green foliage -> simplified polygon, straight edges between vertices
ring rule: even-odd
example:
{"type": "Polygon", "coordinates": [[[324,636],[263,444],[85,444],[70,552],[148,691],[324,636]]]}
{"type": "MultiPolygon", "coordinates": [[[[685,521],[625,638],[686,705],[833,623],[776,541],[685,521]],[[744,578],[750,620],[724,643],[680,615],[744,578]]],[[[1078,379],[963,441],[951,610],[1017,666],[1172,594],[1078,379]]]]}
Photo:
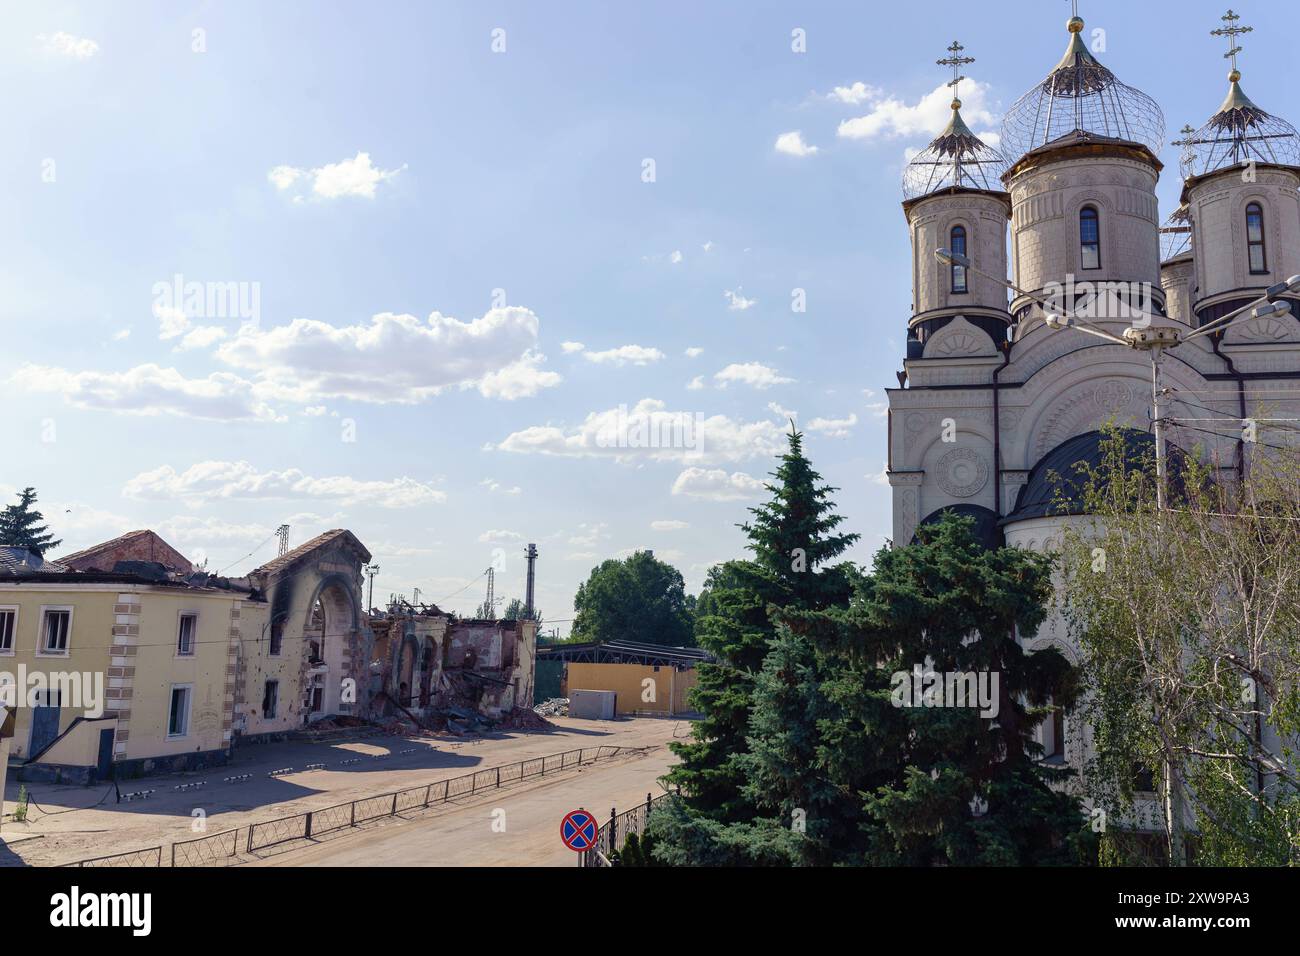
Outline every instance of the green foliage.
{"type": "Polygon", "coordinates": [[[1073,705],[1077,680],[1067,662],[1053,649],[1026,655],[1015,635],[1030,638],[1041,622],[1050,588],[1050,566],[1046,558],[1016,549],[984,550],[974,538],[971,519],[949,516],[918,531],[916,544],[877,552],[872,577],[861,579],[849,608],[782,614],[783,637],[775,644],[756,687],[747,793],[765,810],[775,810],[787,825],[801,810],[804,833],[795,862],[894,865],[1019,865],[1078,864],[1096,858],[1079,802],[1051,788],[1064,772],[1041,765],[1034,730],[1055,706],[1073,705]],[[928,664],[935,672],[968,674],[997,676],[996,717],[984,718],[976,707],[898,707],[893,694],[898,678],[928,664]]]}
{"type": "Polygon", "coordinates": [[[38,497],[34,488],[28,487],[19,492],[19,503],[5,506],[0,512],[0,544],[24,548],[42,557],[49,549],[56,548],[62,543],[61,539],[56,539],[43,522],[44,516],[32,507],[38,497]]]}
{"type": "Polygon", "coordinates": [[[517,597],[509,601],[502,613],[501,619],[508,621],[526,619],[537,620],[539,631],[543,620],[540,610],[535,607],[531,614],[526,613],[524,602],[517,597]]]}
{"type": "MultiPolygon", "coordinates": [[[[1067,619],[1086,660],[1087,690],[1085,712],[1093,729],[1095,754],[1086,772],[1089,796],[1120,826],[1153,828],[1166,835],[1165,863],[1180,861],[1175,845],[1182,830],[1196,834],[1195,860],[1214,865],[1276,865],[1300,863],[1300,787],[1293,742],[1300,733],[1300,586],[1294,555],[1300,552],[1300,459],[1293,450],[1249,449],[1245,481],[1234,481],[1207,466],[1198,448],[1175,471],[1168,510],[1157,508],[1153,460],[1135,460],[1120,429],[1109,428],[1098,467],[1082,471],[1087,517],[1067,530],[1060,545],[1067,619]],[[1134,767],[1155,769],[1160,800],[1134,792],[1134,767]],[[1171,827],[1181,805],[1195,822],[1190,828],[1171,827]]],[[[1117,861],[1143,863],[1150,849],[1140,841],[1116,840],[1108,851],[1117,861]]]]}
{"type": "Polygon", "coordinates": [[[640,551],[623,560],[607,559],[592,571],[587,581],[579,586],[574,601],[576,615],[570,634],[571,640],[584,641],[617,639],[669,646],[691,646],[694,641],[683,577],[677,569],[653,556],[650,552],[640,551]]]}
{"type": "Polygon", "coordinates": [[[732,561],[711,568],[697,603],[695,635],[700,646],[712,652],[718,661],[700,665],[689,702],[704,716],[693,725],[693,740],[671,745],[680,762],[669,775],[670,782],[682,788],[693,811],[722,820],[744,819],[754,811],[742,788],[747,772],[741,761],[747,748],[754,681],[777,634],[771,611],[778,608],[822,608],[847,601],[851,590],[851,568],[824,566],[856,542],[858,536],[835,531],[844,519],[835,513],[830,493],[803,453],[802,436],[793,430],[788,437],[788,449],[766,487],[771,499],[750,510],[752,520],[739,526],[748,536],[752,560],[732,561]]]}

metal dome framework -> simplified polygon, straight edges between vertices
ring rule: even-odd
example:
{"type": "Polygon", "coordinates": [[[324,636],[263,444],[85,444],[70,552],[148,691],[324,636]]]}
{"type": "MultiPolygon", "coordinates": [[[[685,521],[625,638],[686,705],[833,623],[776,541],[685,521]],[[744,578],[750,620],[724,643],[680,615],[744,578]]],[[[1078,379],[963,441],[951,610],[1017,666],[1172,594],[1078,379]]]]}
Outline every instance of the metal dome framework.
{"type": "Polygon", "coordinates": [[[1046,78],[1016,101],[1003,118],[1001,145],[1008,156],[1019,157],[1075,133],[1140,144],[1156,155],[1163,148],[1165,131],[1164,116],[1157,103],[1143,92],[1122,82],[1089,51],[1080,36],[1085,23],[1076,16],[1067,24],[1071,37],[1066,53],[1046,78]]]}
{"type": "Polygon", "coordinates": [[[1160,230],[1160,259],[1162,263],[1191,252],[1193,244],[1193,233],[1190,209],[1186,204],[1182,204],[1167,218],[1160,230]]]}
{"type": "Polygon", "coordinates": [[[1226,102],[1210,120],[1186,140],[1177,143],[1189,147],[1180,164],[1184,178],[1204,175],[1251,162],[1282,165],[1300,166],[1300,135],[1291,124],[1255,106],[1234,81],[1226,102]]]}
{"type": "Polygon", "coordinates": [[[903,175],[903,193],[907,201],[943,191],[968,190],[1003,192],[1001,177],[1008,167],[1003,154],[984,143],[967,126],[961,116],[960,84],[965,78],[960,71],[963,66],[975,62],[974,58],[963,55],[964,47],[955,39],[947,49],[948,56],[937,61],[937,65],[952,67],[953,77],[947,85],[953,89],[952,115],[948,125],[940,135],[909,161],[903,175]]]}
{"type": "Polygon", "coordinates": [[[984,143],[966,125],[955,109],[949,127],[908,163],[903,176],[904,199],[910,200],[946,190],[965,189],[1000,192],[1005,190],[1000,180],[1008,165],[1002,153],[984,143]]]}

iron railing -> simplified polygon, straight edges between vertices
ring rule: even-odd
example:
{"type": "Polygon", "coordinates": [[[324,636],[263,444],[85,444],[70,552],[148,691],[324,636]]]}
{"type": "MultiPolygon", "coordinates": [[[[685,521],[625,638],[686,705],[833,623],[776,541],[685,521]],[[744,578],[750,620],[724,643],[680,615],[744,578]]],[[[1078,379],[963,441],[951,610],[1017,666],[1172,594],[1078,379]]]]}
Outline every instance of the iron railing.
{"type": "MultiPolygon", "coordinates": [[[[248,853],[296,840],[311,839],[318,835],[445,802],[455,798],[611,757],[624,750],[614,745],[568,751],[520,761],[513,764],[479,770],[427,784],[236,828],[207,836],[171,844],[171,866],[197,866],[217,863],[238,856],[241,847],[248,853]]],[[[70,867],[162,867],[163,852],[160,846],[64,864],[70,867]]]]}
{"type": "Polygon", "coordinates": [[[609,859],[613,850],[620,848],[630,834],[643,834],[656,804],[669,797],[681,795],[679,791],[673,793],[665,792],[656,797],[648,793],[646,801],[619,815],[613,807],[609,819],[600,829],[595,845],[580,853],[579,866],[597,868],[611,866],[609,859]]]}

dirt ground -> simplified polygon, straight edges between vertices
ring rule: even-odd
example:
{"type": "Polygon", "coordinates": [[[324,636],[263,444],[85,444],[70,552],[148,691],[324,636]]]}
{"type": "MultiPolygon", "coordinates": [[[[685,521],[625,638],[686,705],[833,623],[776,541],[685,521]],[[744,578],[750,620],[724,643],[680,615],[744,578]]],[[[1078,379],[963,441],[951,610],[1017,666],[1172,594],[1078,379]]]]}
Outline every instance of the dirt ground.
{"type": "MultiPolygon", "coordinates": [[[[52,865],[190,839],[196,811],[203,811],[209,833],[427,783],[483,769],[568,750],[606,746],[633,748],[654,747],[657,758],[645,761],[614,759],[616,765],[641,765],[648,774],[668,758],[666,742],[689,734],[687,721],[646,717],[604,722],[555,717],[551,731],[510,731],[477,738],[375,736],[324,743],[297,742],[246,746],[238,750],[230,765],[202,772],[134,779],[119,785],[122,793],[154,789],[148,799],[117,803],[112,783],[87,788],[28,783],[30,802],[27,822],[12,821],[19,785],[11,771],[5,795],[4,818],[0,828],[0,866],[52,865]],[[252,774],[246,782],[223,783],[223,777],[252,774]],[[176,785],[205,781],[203,787],[176,791],[176,785]],[[295,767],[292,773],[270,777],[269,771],[295,767]],[[306,771],[308,764],[325,764],[323,769],[306,771]]],[[[653,776],[634,772],[610,777],[612,786],[629,801],[653,788],[653,776]]],[[[575,777],[595,780],[588,767],[575,777]]],[[[591,793],[596,806],[610,798],[591,793]]],[[[531,784],[519,790],[534,792],[531,784]]]]}

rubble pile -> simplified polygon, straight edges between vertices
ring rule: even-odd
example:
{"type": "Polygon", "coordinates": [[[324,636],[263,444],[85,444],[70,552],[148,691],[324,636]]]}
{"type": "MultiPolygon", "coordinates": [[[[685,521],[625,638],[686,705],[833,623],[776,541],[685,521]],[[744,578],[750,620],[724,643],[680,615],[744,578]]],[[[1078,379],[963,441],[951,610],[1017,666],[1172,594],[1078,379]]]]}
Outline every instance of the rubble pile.
{"type": "Polygon", "coordinates": [[[546,700],[539,704],[534,708],[535,713],[541,717],[560,716],[567,716],[569,707],[569,698],[552,698],[546,700]]]}

